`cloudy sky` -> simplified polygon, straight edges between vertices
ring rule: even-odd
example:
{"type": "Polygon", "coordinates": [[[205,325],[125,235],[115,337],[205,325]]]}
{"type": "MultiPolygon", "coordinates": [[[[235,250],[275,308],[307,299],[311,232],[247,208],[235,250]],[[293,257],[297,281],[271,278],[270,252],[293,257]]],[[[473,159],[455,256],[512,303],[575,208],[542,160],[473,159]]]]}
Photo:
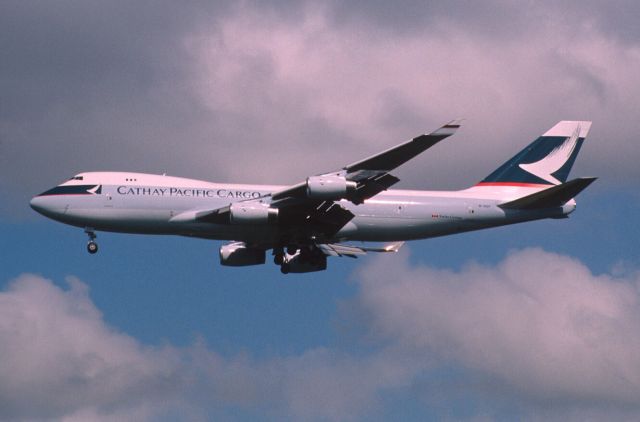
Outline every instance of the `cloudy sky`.
{"type": "Polygon", "coordinates": [[[407,0],[338,2],[117,2],[2,2],[0,10],[0,420],[193,420],[559,420],[640,419],[640,227],[638,220],[640,57],[639,4],[629,1],[480,2],[407,0]],[[472,185],[560,119],[593,120],[593,126],[572,174],[601,178],[579,197],[578,209],[569,220],[540,222],[407,244],[398,255],[332,261],[327,272],[283,277],[275,266],[223,269],[217,263],[218,242],[178,238],[99,234],[101,253],[87,256],[83,231],[45,220],[27,207],[29,198],[76,173],[91,170],[133,170],[220,181],[293,184],[309,174],[334,169],[459,117],[466,118],[459,133],[397,171],[404,188],[457,189],[472,185]]]}

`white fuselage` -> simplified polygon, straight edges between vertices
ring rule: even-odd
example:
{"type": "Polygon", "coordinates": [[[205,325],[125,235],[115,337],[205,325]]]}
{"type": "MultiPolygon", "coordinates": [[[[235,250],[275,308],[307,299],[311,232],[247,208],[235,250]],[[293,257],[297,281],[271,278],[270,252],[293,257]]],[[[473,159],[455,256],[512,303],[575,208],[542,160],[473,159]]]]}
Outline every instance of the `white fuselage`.
{"type": "MultiPolygon", "coordinates": [[[[171,234],[223,240],[235,240],[257,245],[268,245],[278,241],[281,234],[279,224],[215,224],[208,222],[198,222],[188,217],[196,211],[222,208],[234,202],[262,197],[283,188],[283,186],[226,184],[159,175],[119,172],[94,172],[80,174],[72,179],[34,198],[31,202],[32,207],[48,217],[67,224],[102,231],[148,234],[171,234]]],[[[523,196],[523,187],[476,186],[462,191],[435,191],[387,190],[357,205],[343,199],[340,204],[355,215],[330,241],[394,241],[420,239],[544,218],[563,218],[575,209],[575,201],[570,201],[561,208],[530,211],[501,209],[497,205],[511,198],[523,196]]],[[[527,193],[533,193],[543,188],[529,187],[527,193]]]]}

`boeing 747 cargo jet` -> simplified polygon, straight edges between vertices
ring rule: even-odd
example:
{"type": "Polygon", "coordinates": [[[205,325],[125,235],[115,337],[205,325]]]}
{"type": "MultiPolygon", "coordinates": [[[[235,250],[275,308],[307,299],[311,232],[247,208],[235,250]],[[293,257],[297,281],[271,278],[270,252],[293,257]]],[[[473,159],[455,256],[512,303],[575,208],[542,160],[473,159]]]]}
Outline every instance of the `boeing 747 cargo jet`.
{"type": "Polygon", "coordinates": [[[453,134],[460,127],[457,120],[448,123],[430,134],[426,134],[332,172],[311,176],[293,186],[222,184],[169,176],[123,172],[90,172],[77,174],[65,182],[33,198],[30,207],[49,218],[84,229],[89,238],[87,249],[92,254],[97,252],[96,231],[148,234],[167,234],[232,241],[219,248],[220,264],[229,266],[264,265],[269,249],[284,274],[326,270],[328,256],[356,257],[371,252],[396,252],[404,241],[428,238],[547,218],[566,218],[576,207],[575,196],[593,182],[596,178],[579,178],[567,181],[569,173],[591,125],[590,121],[561,121],[480,182],[467,189],[455,191],[388,190],[399,181],[391,171],[453,134]],[[365,242],[391,242],[374,246],[365,242]]]}

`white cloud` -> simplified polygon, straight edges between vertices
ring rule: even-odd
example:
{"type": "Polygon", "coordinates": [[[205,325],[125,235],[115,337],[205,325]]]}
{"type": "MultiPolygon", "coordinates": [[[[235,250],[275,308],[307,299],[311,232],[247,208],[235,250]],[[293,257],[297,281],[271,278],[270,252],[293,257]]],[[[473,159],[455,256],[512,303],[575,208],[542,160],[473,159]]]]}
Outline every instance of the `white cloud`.
{"type": "Polygon", "coordinates": [[[343,306],[342,323],[356,327],[342,347],[309,349],[299,354],[257,359],[245,354],[224,357],[200,341],[189,347],[149,346],[108,326],[89,297],[86,285],[71,277],[67,291],[40,276],[22,275],[0,294],[0,419],[116,420],[120,419],[155,420],[179,415],[189,420],[234,419],[256,416],[272,419],[319,420],[341,420],[384,417],[399,399],[430,414],[447,416],[458,404],[469,408],[468,415],[497,417],[504,408],[522,417],[572,419],[610,415],[628,418],[640,416],[640,356],[640,280],[637,273],[626,272],[623,278],[592,274],[581,262],[566,257],[534,249],[513,253],[496,266],[468,265],[458,272],[413,265],[400,256],[376,259],[357,274],[359,293],[343,306]]]}
{"type": "Polygon", "coordinates": [[[224,357],[207,347],[202,340],[187,348],[148,346],[108,325],[89,297],[87,285],[71,277],[66,291],[37,275],[24,274],[10,283],[8,288],[0,294],[0,420],[151,420],[178,415],[183,420],[235,419],[234,415],[258,415],[279,420],[283,417],[308,420],[318,419],[341,420],[355,418],[377,403],[376,389],[393,385],[404,378],[403,371],[375,356],[362,359],[327,349],[313,349],[296,356],[276,357],[266,360],[256,360],[247,355],[224,357]]]}
{"type": "Polygon", "coordinates": [[[458,272],[421,267],[412,267],[405,263],[390,269],[388,263],[380,261],[364,270],[361,275],[361,304],[371,317],[373,331],[399,353],[429,357],[421,366],[431,368],[434,357],[441,365],[448,363],[466,368],[476,374],[488,384],[493,380],[504,386],[504,391],[499,392],[527,402],[583,407],[611,405],[636,408],[640,397],[640,355],[636,352],[640,347],[640,279],[636,276],[620,280],[608,275],[593,275],[585,265],[573,259],[535,249],[513,253],[495,268],[472,264],[458,272]]]}
{"type": "Polygon", "coordinates": [[[64,291],[39,276],[24,275],[11,283],[7,291],[0,293],[0,419],[11,419],[59,417],[85,408],[100,409],[135,406],[139,403],[158,400],[186,382],[178,371],[179,356],[169,348],[147,348],[132,338],[116,331],[104,324],[100,313],[88,297],[86,285],[73,278],[68,280],[70,290],[64,291]]]}

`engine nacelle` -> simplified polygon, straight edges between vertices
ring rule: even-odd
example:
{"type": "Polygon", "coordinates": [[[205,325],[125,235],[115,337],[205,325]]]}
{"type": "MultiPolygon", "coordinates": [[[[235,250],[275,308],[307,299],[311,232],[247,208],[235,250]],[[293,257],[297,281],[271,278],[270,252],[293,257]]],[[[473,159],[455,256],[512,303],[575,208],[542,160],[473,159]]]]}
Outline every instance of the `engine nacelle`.
{"type": "Polygon", "coordinates": [[[222,246],[219,251],[220,257],[220,264],[226,266],[244,266],[264,264],[266,259],[266,252],[264,249],[252,248],[248,247],[242,242],[236,242],[228,244],[222,246]]]}
{"type": "Polygon", "coordinates": [[[357,183],[353,181],[348,181],[345,177],[334,175],[324,175],[322,176],[316,176],[308,177],[306,183],[307,187],[306,191],[308,197],[313,199],[334,200],[345,198],[347,194],[356,190],[357,183]]]}
{"type": "Polygon", "coordinates": [[[277,222],[278,209],[269,207],[263,204],[237,202],[230,205],[230,224],[265,224],[277,222]]]}

